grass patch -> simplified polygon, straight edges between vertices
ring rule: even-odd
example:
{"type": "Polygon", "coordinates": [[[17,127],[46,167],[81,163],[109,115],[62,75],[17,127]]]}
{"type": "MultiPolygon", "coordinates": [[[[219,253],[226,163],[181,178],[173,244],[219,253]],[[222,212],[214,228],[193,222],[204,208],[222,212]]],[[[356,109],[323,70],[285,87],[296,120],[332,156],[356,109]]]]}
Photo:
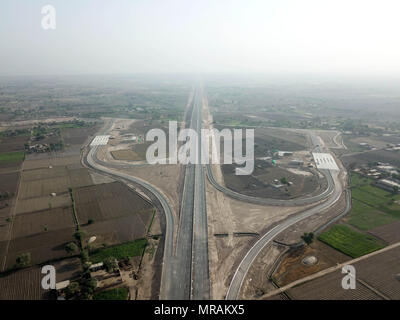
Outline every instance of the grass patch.
{"type": "Polygon", "coordinates": [[[0,156],[0,163],[10,163],[23,161],[25,156],[24,152],[12,152],[8,153],[1,153],[0,156]]]}
{"type": "Polygon", "coordinates": [[[136,256],[141,256],[145,247],[147,243],[147,239],[141,238],[142,239],[137,239],[133,241],[113,246],[105,248],[98,249],[90,253],[90,260],[92,263],[96,263],[104,261],[107,257],[113,257],[119,260],[126,258],[130,258],[136,256]]]}
{"type": "Polygon", "coordinates": [[[99,292],[94,294],[93,296],[93,300],[127,300],[128,296],[128,290],[125,288],[114,288],[116,289],[112,289],[104,291],[99,292]]]}
{"type": "Polygon", "coordinates": [[[353,230],[349,227],[344,225],[335,225],[327,231],[321,234],[318,238],[321,241],[351,257],[356,258],[372,252],[385,247],[385,245],[379,243],[373,236],[360,233],[353,230]]]}
{"type": "Polygon", "coordinates": [[[366,177],[364,177],[359,174],[352,172],[351,175],[351,187],[356,187],[361,186],[368,185],[372,183],[372,180],[366,177]]]}
{"type": "MultiPolygon", "coordinates": [[[[375,211],[380,211],[390,215],[397,219],[400,219],[400,206],[393,202],[400,199],[400,195],[398,194],[396,195],[390,192],[388,192],[371,184],[373,180],[361,176],[361,175],[352,172],[351,177],[351,182],[353,203],[356,200],[365,204],[366,205],[375,209],[375,211]]],[[[363,208],[370,211],[372,211],[365,207],[363,208]]],[[[379,218],[382,216],[376,216],[379,218]]]]}
{"type": "Polygon", "coordinates": [[[395,217],[379,210],[355,199],[352,202],[352,209],[349,215],[348,223],[353,226],[361,230],[369,230],[382,225],[386,224],[391,223],[397,220],[395,217]]]}
{"type": "Polygon", "coordinates": [[[381,205],[387,203],[388,203],[389,199],[374,195],[373,193],[367,192],[360,188],[358,188],[352,190],[352,197],[369,205],[374,206],[381,205]]]}

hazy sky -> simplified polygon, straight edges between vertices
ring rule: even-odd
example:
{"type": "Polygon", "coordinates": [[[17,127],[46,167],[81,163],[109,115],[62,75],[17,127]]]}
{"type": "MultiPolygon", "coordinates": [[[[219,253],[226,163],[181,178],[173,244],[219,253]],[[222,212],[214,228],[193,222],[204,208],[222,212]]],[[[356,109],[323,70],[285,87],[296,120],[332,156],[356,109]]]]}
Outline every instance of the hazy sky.
{"type": "Polygon", "coordinates": [[[0,0],[0,74],[144,73],[210,73],[313,73],[400,74],[400,0],[200,0],[46,0],[0,0]],[[53,5],[57,12],[57,30],[43,30],[41,26],[41,7],[47,4],[53,5]]]}

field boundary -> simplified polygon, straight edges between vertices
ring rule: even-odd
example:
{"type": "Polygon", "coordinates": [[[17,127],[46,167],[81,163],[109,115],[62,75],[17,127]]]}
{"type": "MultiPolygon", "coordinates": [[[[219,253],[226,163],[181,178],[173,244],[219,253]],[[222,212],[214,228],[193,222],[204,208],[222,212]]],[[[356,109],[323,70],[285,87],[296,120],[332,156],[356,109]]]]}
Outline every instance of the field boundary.
{"type": "Polygon", "coordinates": [[[256,299],[261,300],[271,297],[275,295],[281,294],[290,289],[304,283],[314,280],[323,276],[329,274],[342,268],[342,267],[350,264],[351,265],[358,262],[374,256],[385,252],[391,250],[400,246],[400,241],[394,244],[373,252],[357,258],[348,261],[326,269],[318,272],[314,274],[295,281],[289,284],[271,292],[264,295],[256,299]]]}

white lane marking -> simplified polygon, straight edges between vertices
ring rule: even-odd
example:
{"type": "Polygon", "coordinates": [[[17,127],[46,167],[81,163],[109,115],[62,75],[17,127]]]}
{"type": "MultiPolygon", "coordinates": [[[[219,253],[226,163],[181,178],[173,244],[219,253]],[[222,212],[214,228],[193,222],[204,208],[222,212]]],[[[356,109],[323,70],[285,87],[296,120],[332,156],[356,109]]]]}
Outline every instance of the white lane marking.
{"type": "Polygon", "coordinates": [[[336,163],[334,159],[331,154],[327,153],[313,153],[314,160],[318,169],[339,170],[339,168],[336,163]]]}
{"type": "Polygon", "coordinates": [[[97,135],[93,140],[90,145],[91,146],[107,145],[110,135],[97,135]]]}

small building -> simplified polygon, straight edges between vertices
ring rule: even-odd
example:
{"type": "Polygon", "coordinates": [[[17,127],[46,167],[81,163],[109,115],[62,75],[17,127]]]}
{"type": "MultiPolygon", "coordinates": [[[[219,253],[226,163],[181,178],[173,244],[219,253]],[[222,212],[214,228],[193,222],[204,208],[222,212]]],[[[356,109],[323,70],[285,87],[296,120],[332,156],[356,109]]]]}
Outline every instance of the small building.
{"type": "Polygon", "coordinates": [[[379,171],[390,174],[398,174],[398,172],[394,166],[388,165],[378,165],[378,167],[377,167],[379,171]]]}
{"type": "Polygon", "coordinates": [[[278,155],[279,157],[292,156],[293,154],[293,152],[287,151],[278,151],[278,155]]]}
{"type": "Polygon", "coordinates": [[[98,262],[100,263],[92,264],[89,268],[89,269],[92,273],[93,272],[103,269],[103,262],[98,262]]]}
{"type": "Polygon", "coordinates": [[[294,159],[290,161],[289,164],[289,165],[294,166],[302,166],[304,165],[304,161],[298,159],[294,159]]]}
{"type": "Polygon", "coordinates": [[[386,179],[382,179],[378,181],[377,181],[376,185],[381,188],[388,191],[393,192],[394,188],[396,187],[400,189],[400,184],[392,180],[386,179]]]}
{"type": "Polygon", "coordinates": [[[66,280],[61,282],[56,283],[56,290],[59,291],[64,289],[68,287],[70,283],[70,280],[66,280]]]}

